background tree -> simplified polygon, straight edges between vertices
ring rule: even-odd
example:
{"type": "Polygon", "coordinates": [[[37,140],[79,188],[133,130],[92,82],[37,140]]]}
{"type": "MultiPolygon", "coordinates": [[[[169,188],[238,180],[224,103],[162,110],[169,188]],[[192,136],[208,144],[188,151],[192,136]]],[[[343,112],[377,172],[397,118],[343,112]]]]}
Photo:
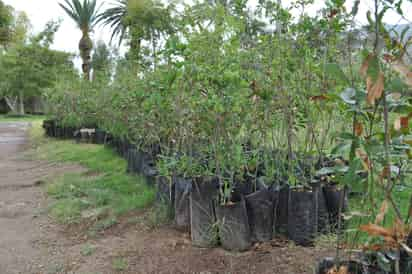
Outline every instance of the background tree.
{"type": "Polygon", "coordinates": [[[64,3],[66,4],[59,4],[70,17],[75,21],[79,28],[82,32],[82,37],[80,40],[79,45],[80,55],[83,61],[82,68],[84,75],[85,80],[90,80],[91,58],[91,54],[93,47],[93,43],[90,37],[90,33],[93,29],[97,22],[99,8],[96,3],[96,0],[84,0],[82,4],[79,0],[65,0],[64,3]]]}
{"type": "Polygon", "coordinates": [[[109,47],[101,40],[99,40],[96,45],[94,52],[93,51],[92,64],[91,64],[93,71],[93,79],[104,80],[102,81],[108,82],[108,79],[109,81],[112,70],[112,64],[113,60],[112,53],[109,47]]]}
{"type": "Polygon", "coordinates": [[[53,36],[59,26],[52,22],[47,24],[45,30],[38,34],[32,37],[26,42],[22,42],[10,47],[0,60],[0,73],[2,77],[0,84],[0,96],[4,97],[9,107],[13,113],[17,113],[21,115],[25,114],[24,102],[27,97],[34,96],[40,96],[45,89],[53,86],[59,74],[73,73],[73,65],[70,54],[50,49],[50,46],[53,40],[53,36]]]}
{"type": "Polygon", "coordinates": [[[9,43],[11,39],[12,32],[13,16],[13,10],[11,6],[6,5],[0,0],[0,45],[6,48],[9,43]]]}

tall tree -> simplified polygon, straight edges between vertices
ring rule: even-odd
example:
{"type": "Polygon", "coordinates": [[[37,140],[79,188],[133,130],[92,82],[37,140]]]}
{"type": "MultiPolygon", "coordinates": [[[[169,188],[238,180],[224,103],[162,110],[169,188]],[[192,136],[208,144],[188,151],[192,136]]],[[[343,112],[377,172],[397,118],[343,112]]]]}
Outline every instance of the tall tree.
{"type": "Polygon", "coordinates": [[[4,4],[3,1],[0,0],[0,45],[6,48],[9,43],[10,43],[12,34],[13,16],[13,11],[12,7],[9,6],[4,4]]]}
{"type": "Polygon", "coordinates": [[[83,72],[85,80],[90,80],[91,60],[91,54],[93,47],[93,43],[90,37],[90,33],[93,29],[97,22],[99,12],[99,8],[97,5],[96,0],[83,0],[83,4],[78,0],[64,0],[65,4],[59,3],[59,4],[64,10],[75,22],[79,28],[82,32],[82,36],[79,43],[79,48],[81,57],[83,62],[82,67],[83,72]]]}

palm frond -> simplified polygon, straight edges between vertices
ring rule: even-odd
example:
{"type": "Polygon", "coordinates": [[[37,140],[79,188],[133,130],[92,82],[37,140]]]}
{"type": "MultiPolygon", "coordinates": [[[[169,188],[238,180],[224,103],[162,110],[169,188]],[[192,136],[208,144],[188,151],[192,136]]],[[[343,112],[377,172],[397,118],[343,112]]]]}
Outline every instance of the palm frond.
{"type": "Polygon", "coordinates": [[[96,21],[104,26],[109,26],[112,30],[111,38],[111,42],[115,37],[119,37],[119,43],[120,45],[125,35],[126,31],[128,27],[124,23],[124,19],[127,15],[127,10],[128,0],[116,0],[117,4],[113,7],[108,9],[103,12],[98,16],[96,21]]]}
{"type": "Polygon", "coordinates": [[[64,0],[64,4],[59,2],[59,4],[72,20],[76,21],[75,22],[82,31],[88,32],[96,25],[99,14],[99,10],[101,6],[97,7],[97,0],[84,0],[81,3],[80,0],[64,0]]]}

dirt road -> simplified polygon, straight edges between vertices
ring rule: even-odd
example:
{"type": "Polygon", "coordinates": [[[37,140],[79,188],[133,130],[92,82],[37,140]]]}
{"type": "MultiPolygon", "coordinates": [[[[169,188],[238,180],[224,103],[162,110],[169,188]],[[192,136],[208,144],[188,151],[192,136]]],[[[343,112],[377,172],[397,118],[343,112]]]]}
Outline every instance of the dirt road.
{"type": "Polygon", "coordinates": [[[28,273],[35,272],[35,266],[34,261],[41,256],[41,251],[34,244],[40,232],[34,221],[40,207],[41,194],[35,185],[36,180],[33,175],[33,163],[28,162],[18,159],[26,138],[26,130],[29,125],[26,123],[0,123],[0,273],[28,273]]]}
{"type": "Polygon", "coordinates": [[[70,169],[75,167],[66,167],[53,164],[34,161],[24,159],[23,154],[27,146],[27,130],[31,124],[24,122],[0,122],[0,270],[0,274],[31,273],[51,273],[48,268],[54,263],[50,259],[50,248],[57,238],[57,234],[49,229],[55,226],[49,222],[47,217],[44,213],[45,201],[41,187],[42,181],[45,177],[54,174],[70,169]]]}

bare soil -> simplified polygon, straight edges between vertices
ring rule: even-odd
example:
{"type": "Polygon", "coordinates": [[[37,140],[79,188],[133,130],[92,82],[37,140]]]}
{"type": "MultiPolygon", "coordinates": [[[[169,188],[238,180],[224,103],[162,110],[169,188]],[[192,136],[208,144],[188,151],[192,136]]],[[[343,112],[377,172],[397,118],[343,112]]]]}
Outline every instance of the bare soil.
{"type": "Polygon", "coordinates": [[[167,224],[156,228],[148,225],[148,211],[134,212],[121,219],[118,224],[97,235],[90,235],[86,225],[64,226],[57,224],[47,215],[47,199],[41,186],[47,176],[54,176],[68,172],[85,172],[80,166],[63,165],[27,160],[22,156],[27,147],[26,133],[29,123],[0,123],[0,274],[22,273],[26,274],[63,273],[89,274],[94,273],[242,273],[266,273],[295,274],[312,273],[317,260],[323,257],[333,255],[333,248],[319,245],[312,248],[297,247],[285,240],[277,239],[269,243],[257,245],[250,251],[242,253],[229,253],[220,248],[206,249],[191,247],[190,235],[176,230],[167,224]]]}

